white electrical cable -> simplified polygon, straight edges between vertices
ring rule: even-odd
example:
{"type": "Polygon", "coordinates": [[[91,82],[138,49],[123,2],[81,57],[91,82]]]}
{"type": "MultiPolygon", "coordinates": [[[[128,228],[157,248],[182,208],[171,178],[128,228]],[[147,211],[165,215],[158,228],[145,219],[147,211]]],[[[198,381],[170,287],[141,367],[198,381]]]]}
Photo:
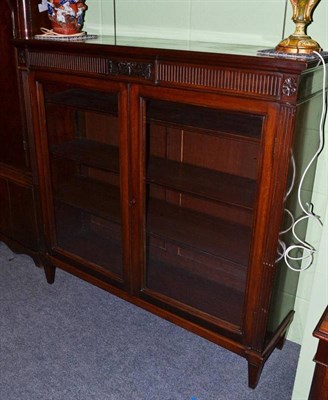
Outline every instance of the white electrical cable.
{"type": "MultiPolygon", "coordinates": [[[[291,193],[293,189],[295,181],[296,175],[296,165],[294,156],[292,151],[291,151],[292,173],[292,178],[291,183],[287,192],[284,198],[284,203],[287,199],[291,193]]],[[[275,262],[279,262],[284,256],[287,247],[284,241],[279,238],[278,241],[278,257],[275,262]],[[281,247],[282,251],[279,251],[281,247]]],[[[289,216],[291,220],[289,227],[279,233],[279,237],[291,230],[294,224],[295,220],[293,215],[286,207],[284,210],[289,216]]]]}
{"type": "MultiPolygon", "coordinates": [[[[296,232],[297,225],[307,219],[316,221],[321,227],[322,223],[319,216],[314,213],[311,204],[306,203],[307,208],[302,204],[301,193],[303,183],[308,171],[321,152],[324,146],[324,124],[327,108],[325,87],[326,85],[326,67],[325,62],[320,53],[313,51],[318,57],[323,66],[323,81],[322,100],[323,104],[319,128],[319,145],[317,150],[302,174],[298,189],[298,202],[302,210],[305,215],[299,218],[295,221],[291,212],[285,208],[285,210],[291,218],[292,224],[286,229],[279,234],[281,235],[291,230],[294,237],[297,240],[298,244],[287,246],[280,238],[278,241],[278,257],[276,261],[277,262],[284,258],[287,267],[294,271],[299,272],[305,271],[307,269],[312,265],[314,254],[316,250],[313,246],[300,239],[296,232]],[[302,261],[307,260],[305,264],[299,268],[295,268],[290,264],[290,260],[295,261],[302,261]],[[302,250],[302,256],[293,257],[289,253],[294,250],[302,250]]],[[[295,159],[294,161],[293,153],[291,158],[292,162],[293,176],[291,185],[285,197],[285,201],[293,189],[296,172],[295,159]]]]}

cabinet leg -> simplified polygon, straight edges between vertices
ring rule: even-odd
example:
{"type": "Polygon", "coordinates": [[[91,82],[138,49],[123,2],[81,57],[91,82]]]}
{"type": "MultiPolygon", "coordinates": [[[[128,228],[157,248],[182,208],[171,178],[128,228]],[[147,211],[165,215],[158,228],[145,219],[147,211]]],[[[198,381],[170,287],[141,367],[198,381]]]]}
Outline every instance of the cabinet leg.
{"type": "Polygon", "coordinates": [[[43,264],[45,274],[47,282],[50,284],[54,283],[55,279],[55,275],[56,267],[52,265],[51,264],[46,262],[46,263],[43,264]]]}
{"type": "Polygon", "coordinates": [[[287,335],[286,331],[283,336],[282,335],[277,343],[276,348],[280,350],[282,350],[282,348],[283,348],[286,341],[286,333],[287,335]]]}
{"type": "Polygon", "coordinates": [[[249,362],[248,363],[248,384],[250,388],[255,389],[258,383],[263,369],[264,363],[264,362],[259,363],[261,364],[256,365],[249,362]]]}

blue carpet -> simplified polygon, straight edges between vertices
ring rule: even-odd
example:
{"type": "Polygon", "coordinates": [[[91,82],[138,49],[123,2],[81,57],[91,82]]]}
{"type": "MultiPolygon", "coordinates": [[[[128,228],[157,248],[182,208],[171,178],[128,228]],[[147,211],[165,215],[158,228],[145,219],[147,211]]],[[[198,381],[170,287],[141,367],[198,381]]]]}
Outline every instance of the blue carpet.
{"type": "Polygon", "coordinates": [[[242,400],[247,399],[290,400],[300,347],[288,340],[282,352],[276,349],[265,366],[257,390],[247,388],[247,364],[245,360],[199,337],[109,294],[58,269],[54,286],[47,284],[42,270],[36,268],[29,256],[13,254],[4,244],[0,244],[0,400],[211,400],[242,400]]]}

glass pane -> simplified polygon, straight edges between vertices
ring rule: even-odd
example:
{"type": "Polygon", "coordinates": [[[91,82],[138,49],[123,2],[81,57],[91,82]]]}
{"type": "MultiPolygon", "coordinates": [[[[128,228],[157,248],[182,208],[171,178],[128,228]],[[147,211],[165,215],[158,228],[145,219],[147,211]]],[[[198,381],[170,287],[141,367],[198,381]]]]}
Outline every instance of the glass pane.
{"type": "MultiPolygon", "coordinates": [[[[259,46],[273,46],[277,44],[277,38],[281,38],[281,26],[275,22],[284,20],[284,14],[286,6],[286,0],[278,0],[267,2],[231,0],[227,1],[201,0],[182,0],[178,1],[156,0],[115,0],[115,17],[117,38],[127,37],[134,38],[142,38],[151,40],[155,38],[197,42],[212,42],[214,47],[217,43],[237,44],[255,44],[259,46]],[[246,31],[244,25],[245,14],[247,16],[249,23],[246,31]],[[272,18],[267,18],[268,14],[272,18]]],[[[101,0],[100,4],[104,12],[107,5],[107,0],[101,0]]],[[[167,47],[175,46],[174,43],[167,43],[167,47]]]]}
{"type": "Polygon", "coordinates": [[[88,8],[85,14],[85,20],[83,30],[89,34],[106,35],[115,36],[115,14],[114,16],[115,7],[114,0],[100,0],[98,1],[86,1],[88,8]]]}
{"type": "Polygon", "coordinates": [[[122,275],[121,217],[120,208],[119,144],[118,97],[116,93],[110,93],[74,88],[67,86],[46,84],[44,87],[48,140],[54,202],[57,246],[87,262],[95,264],[117,275],[122,275]]]}
{"type": "Polygon", "coordinates": [[[241,325],[248,262],[252,232],[253,213],[257,187],[256,182],[263,117],[259,116],[147,99],[145,132],[146,164],[145,182],[146,192],[146,272],[144,292],[150,289],[149,294],[190,312],[202,312],[205,319],[208,314],[236,325],[241,325]]]}

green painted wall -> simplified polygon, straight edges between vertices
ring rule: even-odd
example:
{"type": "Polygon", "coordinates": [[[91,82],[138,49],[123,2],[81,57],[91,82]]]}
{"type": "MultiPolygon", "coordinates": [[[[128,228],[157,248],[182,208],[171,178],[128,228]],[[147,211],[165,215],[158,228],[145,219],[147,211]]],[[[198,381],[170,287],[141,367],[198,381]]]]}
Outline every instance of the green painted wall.
{"type": "MultiPolygon", "coordinates": [[[[290,19],[291,15],[291,7],[288,0],[261,1],[207,0],[116,0],[115,8],[112,0],[90,0],[87,14],[85,28],[89,33],[114,35],[114,7],[116,11],[116,27],[118,35],[202,41],[214,41],[227,43],[254,44],[266,48],[275,46],[280,40],[293,32],[294,26],[290,19]],[[284,16],[287,9],[286,23],[284,16]]],[[[322,230],[315,224],[309,223],[307,240],[318,248],[313,266],[301,274],[297,295],[295,319],[289,332],[288,339],[296,342],[302,345],[293,396],[293,400],[307,400],[314,367],[313,358],[318,341],[312,337],[312,332],[328,302],[328,271],[327,267],[328,253],[327,247],[328,239],[328,212],[327,208],[328,196],[328,148],[327,144],[318,161],[313,198],[316,213],[322,217],[322,221],[327,221],[322,230]]],[[[321,0],[314,14],[314,22],[307,32],[321,44],[323,48],[328,50],[328,0],[321,0]]],[[[326,143],[328,139],[328,130],[326,126],[326,143]]],[[[315,127],[317,121],[312,121],[315,127]]]]}

